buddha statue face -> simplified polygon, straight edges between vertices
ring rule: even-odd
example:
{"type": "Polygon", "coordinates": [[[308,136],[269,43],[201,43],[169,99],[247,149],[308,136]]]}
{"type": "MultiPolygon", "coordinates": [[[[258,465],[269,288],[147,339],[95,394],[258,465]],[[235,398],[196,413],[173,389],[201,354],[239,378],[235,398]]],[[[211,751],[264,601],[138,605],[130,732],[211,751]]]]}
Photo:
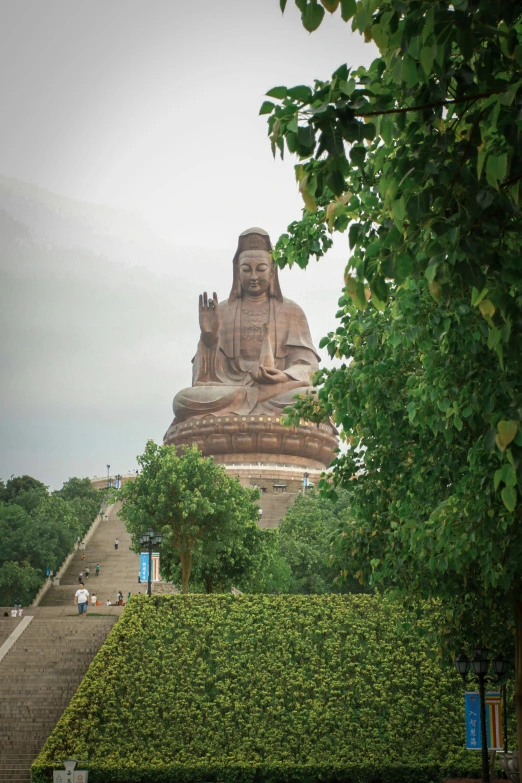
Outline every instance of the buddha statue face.
{"type": "Polygon", "coordinates": [[[244,295],[251,297],[258,297],[264,295],[269,291],[274,272],[273,263],[269,251],[255,249],[257,250],[246,250],[240,253],[238,264],[239,280],[244,295]]]}

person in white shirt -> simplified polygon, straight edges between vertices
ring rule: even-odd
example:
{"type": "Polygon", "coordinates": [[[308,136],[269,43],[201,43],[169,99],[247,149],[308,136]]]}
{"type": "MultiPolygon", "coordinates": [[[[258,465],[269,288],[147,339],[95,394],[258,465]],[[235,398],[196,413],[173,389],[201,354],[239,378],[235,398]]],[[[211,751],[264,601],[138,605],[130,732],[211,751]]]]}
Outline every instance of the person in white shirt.
{"type": "Polygon", "coordinates": [[[96,605],[97,599],[96,595],[93,594],[91,597],[91,605],[94,606],[96,605]]]}
{"type": "Polygon", "coordinates": [[[81,582],[79,588],[75,594],[75,603],[78,607],[78,612],[80,615],[84,615],[87,613],[89,594],[88,590],[84,586],[81,582]]]}

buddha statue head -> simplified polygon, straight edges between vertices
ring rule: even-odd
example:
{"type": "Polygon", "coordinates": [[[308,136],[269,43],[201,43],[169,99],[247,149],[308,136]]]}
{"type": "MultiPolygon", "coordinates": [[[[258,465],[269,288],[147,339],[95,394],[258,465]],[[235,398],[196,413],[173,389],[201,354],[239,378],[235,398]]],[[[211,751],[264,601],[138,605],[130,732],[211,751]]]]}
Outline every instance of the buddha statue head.
{"type": "Polygon", "coordinates": [[[272,247],[268,233],[261,228],[253,227],[243,232],[239,237],[238,246],[233,261],[233,280],[229,301],[246,296],[258,297],[268,292],[268,296],[275,297],[282,302],[283,299],[278,278],[278,270],[274,263],[271,255],[272,247]]]}

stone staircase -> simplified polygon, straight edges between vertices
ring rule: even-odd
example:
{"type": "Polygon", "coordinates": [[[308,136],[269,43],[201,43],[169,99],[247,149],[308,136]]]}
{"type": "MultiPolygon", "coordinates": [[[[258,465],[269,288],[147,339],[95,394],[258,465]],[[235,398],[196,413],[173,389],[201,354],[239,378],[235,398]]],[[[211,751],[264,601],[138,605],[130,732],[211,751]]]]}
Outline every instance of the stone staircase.
{"type": "Polygon", "coordinates": [[[279,525],[287,510],[293,503],[297,497],[296,493],[289,492],[278,494],[267,493],[262,493],[259,504],[263,512],[258,524],[262,528],[277,528],[279,525]]]}
{"type": "MultiPolygon", "coordinates": [[[[130,538],[117,514],[118,506],[110,507],[107,519],[101,522],[85,549],[86,560],[82,560],[82,549],[77,552],[59,585],[51,585],[38,607],[25,609],[24,615],[33,619],[0,662],[0,783],[29,783],[30,767],[80,683],[96,653],[123,611],[121,607],[106,607],[107,598],[115,603],[118,590],[122,591],[126,600],[127,593],[146,592],[146,585],[138,585],[139,557],[129,550],[130,538]],[[88,615],[80,617],[74,604],[74,594],[77,588],[79,571],[87,565],[92,573],[86,583],[90,593],[95,593],[102,604],[98,607],[89,606],[88,615]],[[100,565],[100,576],[94,576],[97,561],[100,565]],[[118,550],[113,549],[116,536],[120,541],[118,550]]],[[[21,620],[3,616],[3,608],[0,614],[0,647],[6,640],[21,620]]]]}
{"type": "Polygon", "coordinates": [[[102,605],[95,610],[100,611],[107,601],[116,602],[118,590],[122,591],[125,601],[128,593],[146,592],[146,585],[138,585],[139,563],[139,556],[130,551],[131,536],[127,533],[123,522],[117,515],[121,504],[116,504],[108,509],[107,519],[102,520],[86,547],[77,551],[59,585],[52,585],[41,601],[40,607],[73,605],[74,594],[78,586],[78,574],[88,566],[90,570],[89,578],[83,580],[90,594],[96,594],[102,605]],[[99,576],[95,577],[95,567],[98,562],[100,566],[99,576]],[[113,549],[116,537],[120,540],[118,550],[113,549]],[[85,553],[85,560],[81,559],[85,553]]]}
{"type": "MultiPolygon", "coordinates": [[[[117,619],[116,615],[85,618],[77,616],[48,617],[43,613],[34,618],[0,664],[0,782],[5,783],[21,783],[29,780],[31,764],[80,683],[89,665],[117,619]]],[[[1,618],[0,623],[7,623],[7,618],[1,618]]]]}

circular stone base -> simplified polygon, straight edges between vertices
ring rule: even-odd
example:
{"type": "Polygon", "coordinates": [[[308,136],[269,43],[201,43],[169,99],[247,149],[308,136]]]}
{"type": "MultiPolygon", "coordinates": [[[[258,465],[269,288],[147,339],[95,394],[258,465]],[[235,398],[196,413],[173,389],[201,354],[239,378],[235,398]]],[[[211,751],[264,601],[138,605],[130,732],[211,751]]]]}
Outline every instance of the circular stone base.
{"type": "Polygon", "coordinates": [[[285,465],[322,470],[328,467],[335,455],[335,450],[339,447],[335,427],[326,423],[316,424],[304,422],[298,427],[286,427],[281,424],[279,416],[255,415],[241,416],[233,414],[226,414],[222,416],[198,416],[179,423],[174,420],[164,437],[164,445],[175,445],[180,450],[183,445],[197,445],[204,456],[213,456],[217,462],[224,464],[237,463],[254,463],[285,465]]]}

